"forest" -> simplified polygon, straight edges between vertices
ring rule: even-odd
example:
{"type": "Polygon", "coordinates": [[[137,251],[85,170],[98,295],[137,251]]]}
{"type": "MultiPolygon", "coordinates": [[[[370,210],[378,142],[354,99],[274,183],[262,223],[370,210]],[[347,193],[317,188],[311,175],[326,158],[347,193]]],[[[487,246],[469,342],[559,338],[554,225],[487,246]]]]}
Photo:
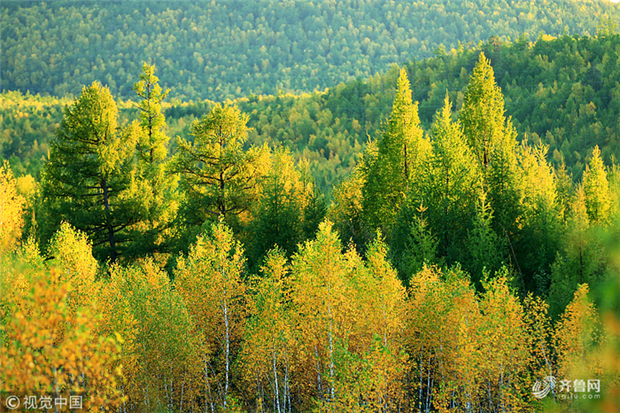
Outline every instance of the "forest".
{"type": "MultiPolygon", "coordinates": [[[[618,7],[603,1],[428,0],[413,2],[267,0],[260,2],[221,1],[109,2],[71,1],[29,2],[10,0],[1,2],[0,187],[0,412],[17,395],[21,411],[28,411],[26,396],[82,397],[85,411],[253,413],[476,412],[619,413],[620,406],[620,36],[617,32],[618,7]]],[[[38,410],[73,411],[68,404],[38,410]]]]}
{"type": "MultiPolygon", "coordinates": [[[[468,80],[480,51],[484,51],[493,64],[498,85],[502,88],[506,108],[518,133],[517,139],[548,145],[547,159],[557,169],[563,164],[575,183],[579,180],[594,146],[599,145],[604,162],[609,165],[620,156],[617,114],[620,109],[620,77],[616,64],[620,50],[620,35],[614,33],[614,23],[599,26],[600,36],[565,35],[555,38],[544,34],[532,42],[523,35],[512,43],[495,37],[475,48],[459,50],[404,65],[412,85],[413,100],[419,102],[419,115],[422,128],[429,133],[435,111],[442,106],[446,90],[457,112],[461,110],[468,80]]],[[[359,157],[370,139],[375,139],[383,121],[389,115],[394,97],[399,68],[394,66],[387,71],[364,80],[341,83],[326,91],[301,94],[253,95],[228,101],[250,117],[247,145],[287,146],[297,160],[305,158],[318,187],[330,200],[332,188],[350,174],[359,157]]],[[[71,96],[53,97],[13,91],[0,94],[0,120],[3,126],[0,144],[0,159],[9,160],[16,175],[29,174],[38,179],[49,146],[49,142],[61,120],[64,106],[72,101],[71,96]]],[[[171,90],[170,97],[161,103],[166,117],[166,133],[172,137],[168,143],[168,150],[176,152],[176,136],[191,140],[190,125],[217,104],[213,100],[175,101],[171,90]]],[[[135,101],[117,97],[120,119],[128,120],[136,116],[135,101]]]]}
{"type": "Polygon", "coordinates": [[[126,98],[132,96],[132,86],[144,60],[158,67],[163,87],[171,89],[173,96],[183,101],[201,99],[219,101],[243,97],[250,94],[304,93],[384,72],[393,64],[432,56],[436,51],[458,49],[459,41],[466,45],[474,45],[500,33],[504,40],[515,39],[524,33],[535,39],[541,32],[553,35],[595,35],[598,23],[605,15],[618,21],[620,14],[618,8],[607,0],[439,0],[378,2],[371,0],[318,1],[290,0],[263,0],[259,2],[233,0],[203,1],[107,1],[103,2],[67,0],[38,1],[4,0],[0,6],[2,49],[0,60],[1,89],[57,96],[78,95],[82,87],[96,80],[109,86],[113,94],[126,98]]]}
{"type": "Polygon", "coordinates": [[[189,138],[180,137],[170,153],[163,104],[170,92],[159,85],[154,66],[145,64],[134,88],[137,103],[131,119],[123,120],[109,88],[95,81],[64,109],[38,180],[29,175],[15,176],[7,161],[0,171],[2,239],[1,358],[3,391],[42,391],[84,395],[88,408],[122,411],[303,412],[437,411],[442,412],[617,411],[620,387],[620,278],[619,257],[620,169],[615,163],[605,165],[598,145],[591,152],[579,181],[547,160],[548,145],[520,138],[508,112],[491,62],[482,50],[468,79],[459,111],[447,91],[428,131],[424,131],[406,67],[398,70],[390,112],[357,159],[350,174],[334,188],[329,206],[310,172],[307,161],[297,160],[287,147],[249,144],[249,117],[233,104],[215,104],[191,124],[189,138]],[[558,381],[541,396],[541,381],[558,381]]]}

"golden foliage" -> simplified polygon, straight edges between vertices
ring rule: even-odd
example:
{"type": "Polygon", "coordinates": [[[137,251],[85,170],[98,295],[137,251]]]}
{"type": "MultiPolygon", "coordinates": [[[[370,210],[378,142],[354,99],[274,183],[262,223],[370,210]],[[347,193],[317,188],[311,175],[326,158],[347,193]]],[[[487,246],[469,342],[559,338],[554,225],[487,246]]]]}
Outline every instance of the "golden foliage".
{"type": "Polygon", "coordinates": [[[18,191],[17,181],[14,177],[7,160],[0,167],[0,255],[12,250],[17,246],[22,234],[22,228],[24,224],[23,217],[23,212],[26,200],[18,191]]]}
{"type": "Polygon", "coordinates": [[[2,270],[3,289],[11,290],[14,284],[19,293],[3,295],[1,308],[2,328],[2,345],[0,355],[2,392],[48,392],[56,394],[73,394],[84,395],[84,405],[92,408],[113,407],[122,401],[118,387],[121,377],[121,367],[118,362],[121,338],[116,335],[108,336],[96,334],[99,321],[96,305],[87,302],[76,308],[71,305],[73,287],[71,282],[63,278],[59,269],[54,266],[48,269],[16,260],[2,270]]]}

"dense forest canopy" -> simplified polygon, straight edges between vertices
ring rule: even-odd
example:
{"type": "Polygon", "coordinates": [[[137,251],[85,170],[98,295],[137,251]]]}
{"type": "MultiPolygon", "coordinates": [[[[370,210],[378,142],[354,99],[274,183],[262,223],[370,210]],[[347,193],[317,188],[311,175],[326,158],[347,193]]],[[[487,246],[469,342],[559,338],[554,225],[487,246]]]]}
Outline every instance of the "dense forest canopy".
{"type": "MultiPolygon", "coordinates": [[[[598,36],[562,36],[555,38],[545,35],[532,42],[523,36],[512,42],[505,42],[495,37],[478,47],[444,54],[404,65],[412,84],[413,101],[419,101],[419,115],[422,128],[429,133],[434,114],[442,105],[447,90],[458,114],[461,108],[468,79],[479,52],[483,50],[490,59],[505,100],[506,109],[522,139],[548,145],[547,158],[556,168],[565,163],[567,172],[578,181],[595,144],[601,148],[603,158],[607,164],[620,157],[619,132],[616,116],[620,108],[618,57],[620,53],[620,36],[602,29],[598,36]]],[[[333,186],[349,173],[369,139],[376,139],[382,122],[388,115],[394,98],[398,68],[394,66],[386,72],[366,79],[342,83],[325,91],[304,94],[250,95],[233,101],[249,118],[248,144],[288,147],[297,158],[307,158],[313,175],[322,191],[329,194],[333,186]]],[[[69,103],[71,99],[24,95],[14,91],[0,95],[0,114],[3,126],[0,157],[10,160],[16,173],[38,175],[49,147],[49,141],[60,122],[63,106],[69,103]]],[[[177,102],[172,91],[161,106],[167,120],[167,132],[172,138],[169,142],[170,149],[174,148],[177,136],[188,138],[192,121],[201,117],[213,107],[215,102],[208,100],[177,102]]],[[[126,120],[135,115],[137,95],[119,101],[120,117],[126,120]]]]}
{"type": "Polygon", "coordinates": [[[372,0],[323,1],[318,2],[269,0],[257,2],[237,1],[170,1],[154,2],[134,1],[112,2],[72,1],[31,2],[8,0],[0,5],[2,24],[1,89],[61,96],[79,93],[82,86],[96,80],[108,85],[114,95],[130,97],[135,75],[144,61],[157,66],[163,86],[172,89],[172,95],[182,100],[208,99],[216,101],[254,94],[275,94],[279,91],[297,93],[324,89],[340,82],[366,78],[386,70],[394,63],[429,57],[444,50],[458,49],[460,44],[472,45],[498,34],[504,39],[517,39],[522,33],[534,38],[541,32],[556,35],[564,33],[594,35],[604,14],[618,20],[620,13],[618,6],[606,0],[507,1],[503,0],[440,0],[379,2],[372,0]]]}
{"type": "Polygon", "coordinates": [[[620,410],[620,133],[620,35],[616,34],[617,6],[603,1],[436,1],[404,3],[352,2],[185,2],[3,2],[1,75],[0,124],[0,406],[22,402],[9,394],[47,393],[51,400],[80,396],[89,411],[250,413],[477,412],[615,413],[620,410]]]}
{"type": "Polygon", "coordinates": [[[620,368],[618,233],[620,218],[620,167],[606,166],[596,145],[580,181],[573,183],[563,167],[555,168],[545,159],[545,147],[519,140],[489,59],[481,51],[468,81],[458,114],[447,92],[428,133],[423,130],[406,68],[399,69],[391,110],[374,142],[367,145],[350,175],[336,188],[329,210],[308,171],[308,163],[296,161],[286,149],[248,143],[248,117],[234,105],[216,104],[190,127],[190,139],[179,139],[174,153],[170,154],[161,103],[169,92],[160,88],[154,67],[145,64],[134,88],[139,106],[127,120],[120,118],[118,106],[109,89],[94,81],[65,109],[38,183],[29,176],[15,178],[7,161],[0,168],[0,273],[5,291],[0,299],[2,384],[4,393],[36,391],[83,396],[88,407],[128,411],[297,412],[533,411],[612,412],[619,406],[620,368]]]}

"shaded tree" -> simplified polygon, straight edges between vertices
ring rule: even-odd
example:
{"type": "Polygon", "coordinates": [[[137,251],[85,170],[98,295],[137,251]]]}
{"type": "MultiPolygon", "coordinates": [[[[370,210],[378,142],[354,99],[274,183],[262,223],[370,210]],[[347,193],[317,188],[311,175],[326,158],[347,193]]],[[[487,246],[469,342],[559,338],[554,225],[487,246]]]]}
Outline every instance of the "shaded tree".
{"type": "Polygon", "coordinates": [[[139,194],[131,192],[131,175],[134,167],[133,154],[137,138],[132,127],[122,130],[118,126],[118,108],[107,88],[96,82],[85,88],[75,102],[66,110],[59,128],[51,144],[50,157],[44,168],[42,180],[42,210],[46,215],[43,240],[47,241],[62,220],[89,235],[98,258],[109,258],[114,261],[121,255],[127,242],[132,241],[128,236],[128,227],[141,220],[139,194]]]}

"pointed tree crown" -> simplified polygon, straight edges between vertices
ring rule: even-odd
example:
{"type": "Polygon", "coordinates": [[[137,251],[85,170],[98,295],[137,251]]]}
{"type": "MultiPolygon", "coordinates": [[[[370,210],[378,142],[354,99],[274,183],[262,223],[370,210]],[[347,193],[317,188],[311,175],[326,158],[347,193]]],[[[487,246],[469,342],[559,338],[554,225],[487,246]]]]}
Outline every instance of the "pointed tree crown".
{"type": "Polygon", "coordinates": [[[490,160],[492,152],[501,144],[505,137],[506,123],[504,101],[500,88],[495,81],[494,72],[489,60],[481,53],[469,82],[465,96],[460,118],[466,136],[470,145],[480,164],[486,168],[490,160]]]}
{"type": "Polygon", "coordinates": [[[154,75],[155,70],[155,66],[144,63],[139,79],[138,83],[134,84],[133,90],[141,100],[138,105],[140,112],[140,124],[143,134],[139,142],[138,148],[141,156],[150,162],[158,161],[160,162],[164,160],[166,156],[166,145],[169,139],[162,130],[165,126],[165,118],[162,112],[161,102],[169,95],[169,89],[162,91],[158,77],[154,75]]]}

